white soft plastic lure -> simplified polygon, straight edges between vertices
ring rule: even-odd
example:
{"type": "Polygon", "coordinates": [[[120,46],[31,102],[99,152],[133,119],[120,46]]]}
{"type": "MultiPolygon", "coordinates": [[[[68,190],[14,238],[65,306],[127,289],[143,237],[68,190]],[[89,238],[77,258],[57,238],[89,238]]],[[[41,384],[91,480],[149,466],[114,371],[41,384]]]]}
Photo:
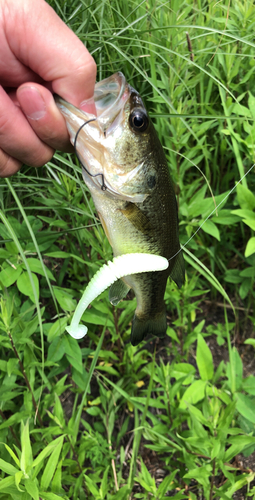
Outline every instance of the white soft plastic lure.
{"type": "Polygon", "coordinates": [[[117,280],[125,276],[138,273],[147,272],[162,271],[168,268],[169,264],[167,259],[158,255],[139,253],[125,254],[114,258],[112,262],[108,260],[108,264],[104,264],[93,277],[86,288],[76,308],[71,324],[66,329],[69,334],[76,339],[80,339],[86,335],[88,330],[86,326],[79,323],[82,316],[89,304],[113,283],[117,280]]]}

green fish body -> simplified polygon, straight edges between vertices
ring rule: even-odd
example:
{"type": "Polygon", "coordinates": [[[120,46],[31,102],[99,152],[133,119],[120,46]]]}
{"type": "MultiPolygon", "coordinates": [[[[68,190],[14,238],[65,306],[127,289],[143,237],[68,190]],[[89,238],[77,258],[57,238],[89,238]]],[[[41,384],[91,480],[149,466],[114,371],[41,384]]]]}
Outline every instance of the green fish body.
{"type": "MultiPolygon", "coordinates": [[[[167,328],[164,296],[167,279],[170,275],[180,288],[184,280],[184,263],[179,242],[177,205],[173,186],[164,152],[153,125],[149,118],[140,96],[133,88],[129,86],[121,73],[118,73],[96,84],[94,97],[98,115],[97,119],[83,126],[79,133],[76,145],[79,157],[84,165],[83,176],[92,196],[106,235],[113,249],[114,256],[130,253],[148,253],[160,255],[169,260],[169,268],[164,271],[129,275],[113,284],[109,293],[110,300],[115,305],[124,298],[130,288],[134,290],[137,301],[137,306],[132,324],[131,343],[136,346],[148,333],[160,337],[164,336],[167,328]]],[[[76,132],[82,124],[92,118],[61,99],[57,97],[57,103],[66,120],[72,143],[74,143],[76,132]]]]}

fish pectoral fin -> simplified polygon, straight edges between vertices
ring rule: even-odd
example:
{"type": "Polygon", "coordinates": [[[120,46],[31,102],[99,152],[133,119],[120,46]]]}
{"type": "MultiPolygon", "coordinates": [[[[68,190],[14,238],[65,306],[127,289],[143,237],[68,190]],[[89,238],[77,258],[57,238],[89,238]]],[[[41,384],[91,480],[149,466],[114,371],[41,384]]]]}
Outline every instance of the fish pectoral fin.
{"type": "Polygon", "coordinates": [[[174,266],[173,267],[170,273],[170,276],[173,281],[177,284],[178,288],[181,288],[185,280],[185,265],[183,256],[182,251],[180,251],[175,258],[174,266]]]}
{"type": "Polygon", "coordinates": [[[120,210],[125,217],[129,220],[135,228],[144,234],[148,232],[152,229],[151,224],[147,216],[138,208],[136,204],[129,202],[128,202],[125,208],[120,210]]]}
{"type": "Polygon", "coordinates": [[[109,300],[113,306],[117,305],[122,299],[124,299],[130,289],[130,287],[121,279],[116,280],[111,286],[109,290],[109,300]]]}

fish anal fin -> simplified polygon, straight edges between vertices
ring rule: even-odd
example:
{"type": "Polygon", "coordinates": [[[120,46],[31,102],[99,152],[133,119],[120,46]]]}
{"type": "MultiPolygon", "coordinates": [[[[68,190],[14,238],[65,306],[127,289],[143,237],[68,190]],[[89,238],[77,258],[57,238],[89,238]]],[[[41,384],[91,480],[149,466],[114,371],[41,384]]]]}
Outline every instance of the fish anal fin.
{"type": "Polygon", "coordinates": [[[113,306],[117,305],[121,300],[125,298],[130,288],[122,279],[118,279],[118,280],[114,282],[111,286],[109,290],[109,300],[113,306]]]}

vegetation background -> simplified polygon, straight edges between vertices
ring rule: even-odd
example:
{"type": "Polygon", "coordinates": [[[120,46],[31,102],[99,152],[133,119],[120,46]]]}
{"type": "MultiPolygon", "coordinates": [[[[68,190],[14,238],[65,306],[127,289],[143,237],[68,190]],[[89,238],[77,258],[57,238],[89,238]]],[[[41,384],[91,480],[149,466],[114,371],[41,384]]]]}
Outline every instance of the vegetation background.
{"type": "Polygon", "coordinates": [[[255,337],[254,287],[255,267],[255,181],[254,177],[255,119],[255,6],[252,0],[188,0],[184,1],[142,0],[49,0],[57,13],[83,41],[96,59],[99,80],[121,70],[128,80],[142,95],[163,144],[177,191],[180,221],[180,237],[186,262],[186,283],[180,291],[170,281],[165,294],[169,325],[166,338],[158,342],[152,339],[135,348],[129,344],[130,326],[136,304],[131,295],[115,308],[110,305],[105,291],[82,317],[89,328],[88,336],[77,343],[65,331],[86,283],[112,253],[97,216],[88,191],[82,180],[80,167],[74,156],[56,153],[51,162],[37,170],[25,167],[14,177],[0,180],[0,263],[1,307],[0,332],[0,500],[110,499],[142,499],[255,499],[255,337]],[[221,206],[207,219],[217,202],[221,206]]]}

